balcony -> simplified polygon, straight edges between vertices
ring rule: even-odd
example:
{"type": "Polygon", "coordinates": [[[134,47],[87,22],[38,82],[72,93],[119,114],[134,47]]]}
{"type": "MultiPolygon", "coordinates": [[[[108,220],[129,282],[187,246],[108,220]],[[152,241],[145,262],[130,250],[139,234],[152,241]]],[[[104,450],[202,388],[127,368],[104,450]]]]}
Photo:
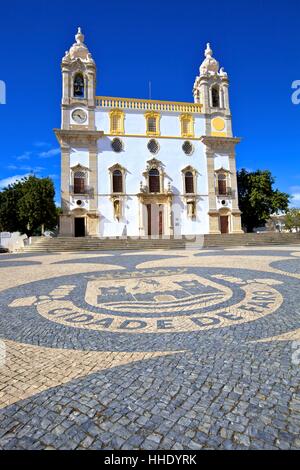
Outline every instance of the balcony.
{"type": "Polygon", "coordinates": [[[74,185],[70,185],[69,191],[70,189],[70,194],[77,196],[83,196],[90,197],[94,197],[94,187],[88,186],[87,185],[82,188],[75,187],[74,185]]]}
{"type": "Polygon", "coordinates": [[[231,189],[233,188],[227,187],[226,189],[222,189],[216,188],[216,195],[221,198],[235,198],[235,191],[231,189]]]}
{"type": "Polygon", "coordinates": [[[111,97],[105,96],[96,96],[96,105],[97,107],[113,109],[112,108],[122,109],[126,109],[148,111],[155,111],[159,112],[164,111],[170,112],[193,113],[201,113],[202,108],[202,104],[197,103],[183,102],[174,102],[157,100],[153,100],[130,98],[111,97]]]}

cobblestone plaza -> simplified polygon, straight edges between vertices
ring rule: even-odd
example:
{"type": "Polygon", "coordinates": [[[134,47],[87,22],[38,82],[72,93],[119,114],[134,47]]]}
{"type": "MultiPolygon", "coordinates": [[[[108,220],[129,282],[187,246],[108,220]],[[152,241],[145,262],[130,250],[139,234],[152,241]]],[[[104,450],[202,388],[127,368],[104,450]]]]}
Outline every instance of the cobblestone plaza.
{"type": "Polygon", "coordinates": [[[273,246],[199,250],[30,254],[0,255],[0,449],[174,449],[178,450],[215,449],[300,449],[300,390],[299,386],[300,358],[300,246],[273,246]]]}

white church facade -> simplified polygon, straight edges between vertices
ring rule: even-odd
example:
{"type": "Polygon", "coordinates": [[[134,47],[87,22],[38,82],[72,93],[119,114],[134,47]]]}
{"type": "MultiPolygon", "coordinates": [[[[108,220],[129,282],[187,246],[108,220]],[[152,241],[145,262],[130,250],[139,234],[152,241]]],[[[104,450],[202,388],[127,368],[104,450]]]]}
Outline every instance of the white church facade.
{"type": "Polygon", "coordinates": [[[205,51],[205,57],[193,87],[194,101],[190,103],[96,96],[96,65],[84,42],[84,37],[79,28],[75,42],[62,60],[63,91],[61,129],[54,129],[61,148],[61,181],[62,213],[60,220],[60,235],[106,237],[126,236],[147,237],[179,237],[186,235],[229,233],[242,233],[237,189],[235,147],[240,140],[232,135],[231,117],[228,90],[229,83],[227,74],[214,58],[209,43],[205,51]]]}

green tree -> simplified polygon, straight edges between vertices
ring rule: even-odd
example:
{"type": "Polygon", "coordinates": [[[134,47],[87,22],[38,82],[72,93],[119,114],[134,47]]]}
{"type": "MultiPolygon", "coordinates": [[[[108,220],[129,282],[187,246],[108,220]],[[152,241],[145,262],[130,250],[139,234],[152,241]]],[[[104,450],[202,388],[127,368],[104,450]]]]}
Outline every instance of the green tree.
{"type": "Polygon", "coordinates": [[[285,229],[292,231],[294,229],[296,229],[298,232],[300,228],[300,209],[294,208],[292,208],[287,211],[287,212],[284,219],[285,229]]]}
{"type": "Polygon", "coordinates": [[[282,192],[274,188],[275,179],[269,170],[258,170],[254,172],[249,172],[242,168],[237,174],[239,201],[239,206],[242,213],[242,225],[246,228],[248,232],[252,232],[254,228],[264,225],[269,218],[271,214],[277,213],[281,211],[286,211],[288,208],[290,197],[287,193],[282,192]]]}
{"type": "Polygon", "coordinates": [[[18,231],[29,236],[33,235],[43,224],[46,229],[53,229],[57,223],[57,209],[54,201],[55,191],[53,183],[50,178],[38,178],[35,176],[29,176],[5,188],[0,194],[0,226],[2,231],[18,231]]]}
{"type": "Polygon", "coordinates": [[[21,196],[21,184],[22,183],[18,182],[13,185],[11,185],[4,189],[0,194],[0,231],[6,231],[11,232],[16,231],[17,211],[17,205],[19,200],[21,196]]]}

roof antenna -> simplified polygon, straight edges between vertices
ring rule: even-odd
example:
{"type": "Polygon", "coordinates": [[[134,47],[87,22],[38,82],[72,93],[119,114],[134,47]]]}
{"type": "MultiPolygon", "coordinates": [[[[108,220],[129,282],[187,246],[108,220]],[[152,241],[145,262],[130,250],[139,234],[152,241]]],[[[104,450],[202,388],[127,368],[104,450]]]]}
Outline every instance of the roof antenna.
{"type": "Polygon", "coordinates": [[[152,93],[152,85],[150,80],[149,83],[149,99],[150,101],[152,99],[152,95],[151,97],[152,93]]]}

